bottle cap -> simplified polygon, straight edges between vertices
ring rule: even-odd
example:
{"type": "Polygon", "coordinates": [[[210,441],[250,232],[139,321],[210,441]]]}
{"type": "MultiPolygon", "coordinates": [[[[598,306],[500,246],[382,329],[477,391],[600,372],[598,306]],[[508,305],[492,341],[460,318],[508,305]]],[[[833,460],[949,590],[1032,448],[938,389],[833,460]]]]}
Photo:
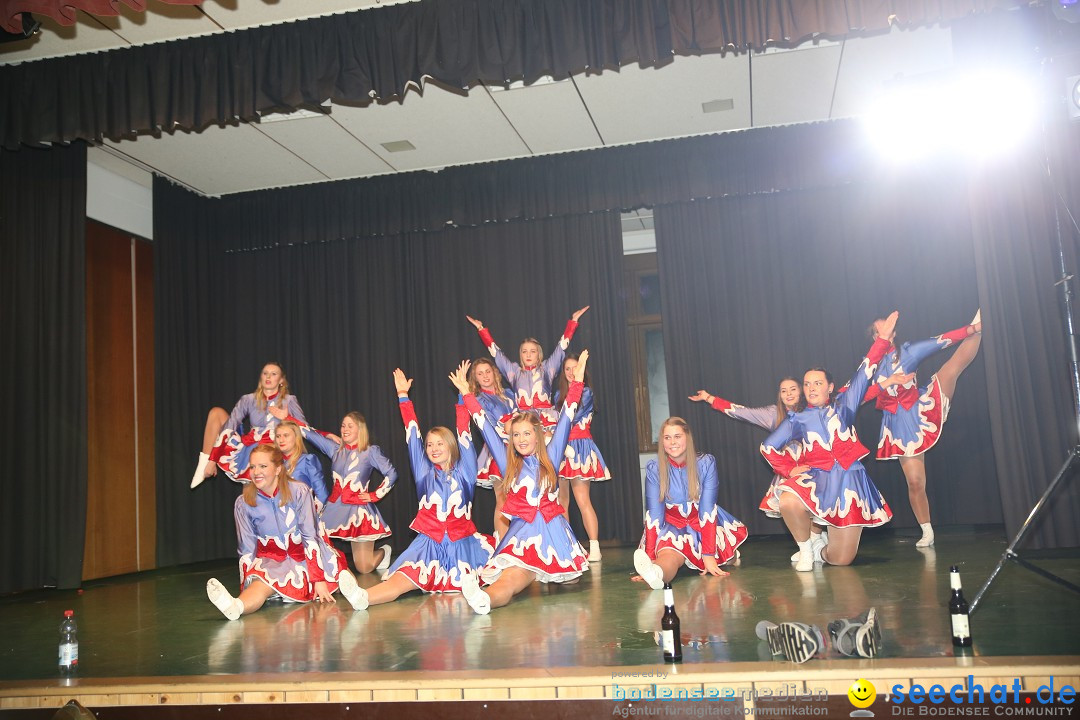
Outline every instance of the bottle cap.
{"type": "Polygon", "coordinates": [[[64,615],[66,617],[72,617],[73,615],[73,610],[68,609],[70,610],[65,610],[64,615]]]}
{"type": "Polygon", "coordinates": [[[950,566],[950,572],[956,573],[957,571],[958,573],[958,567],[957,565],[954,565],[950,566]]]}
{"type": "Polygon", "coordinates": [[[672,589],[670,582],[665,582],[663,586],[663,590],[668,590],[672,589]]]}

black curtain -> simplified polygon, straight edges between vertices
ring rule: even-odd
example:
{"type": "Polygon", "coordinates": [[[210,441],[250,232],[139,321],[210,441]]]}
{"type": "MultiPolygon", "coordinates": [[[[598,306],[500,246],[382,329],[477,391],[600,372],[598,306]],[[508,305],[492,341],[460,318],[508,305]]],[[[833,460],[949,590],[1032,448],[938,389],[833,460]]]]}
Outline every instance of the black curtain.
{"type": "Polygon", "coordinates": [[[0,106],[0,145],[10,148],[28,144],[108,137],[250,120],[271,109],[335,102],[362,103],[399,97],[411,82],[419,85],[429,78],[457,89],[550,75],[559,78],[586,71],[596,72],[634,62],[647,66],[669,62],[674,54],[688,55],[800,41],[810,36],[885,31],[894,23],[909,25],[945,22],[977,12],[1019,6],[1019,0],[844,0],[433,0],[423,1],[188,39],[0,67],[0,97],[20,99],[0,106]]]}
{"type": "MultiPolygon", "coordinates": [[[[408,542],[417,504],[390,374],[398,365],[416,380],[412,394],[423,426],[452,425],[456,393],[445,376],[461,359],[486,353],[465,314],[482,318],[513,357],[522,337],[535,334],[549,352],[573,310],[591,304],[572,343],[573,349],[589,348],[597,403],[595,434],[616,479],[592,488],[603,537],[633,542],[640,533],[640,485],[634,436],[632,383],[625,357],[628,345],[620,288],[622,247],[618,213],[605,213],[329,243],[315,243],[256,252],[226,253],[208,250],[206,238],[227,235],[229,226],[206,227],[209,218],[220,219],[229,202],[201,199],[159,180],[155,186],[155,231],[158,290],[156,304],[159,447],[159,563],[164,564],[231,555],[235,542],[230,508],[239,486],[218,478],[193,491],[187,489],[207,409],[212,405],[230,406],[243,392],[250,392],[265,361],[281,361],[309,420],[320,428],[336,430],[344,413],[357,408],[366,416],[374,443],[381,446],[400,473],[399,485],[380,505],[395,533],[392,541],[399,550],[408,542]]],[[[493,504],[489,493],[481,492],[473,515],[479,527],[490,529],[493,504]]]]}
{"type": "MultiPolygon", "coordinates": [[[[897,178],[836,187],[676,204],[655,208],[671,412],[690,420],[699,450],[716,455],[722,481],[721,504],[749,525],[752,532],[785,532],[780,520],[769,520],[756,509],[772,474],[757,450],[766,433],[685,399],[701,387],[739,404],[758,406],[774,403],[779,379],[819,365],[831,369],[838,387],[848,380],[871,343],[866,330],[873,320],[896,308],[901,312],[898,339],[916,341],[967,324],[979,305],[970,226],[966,210],[966,185],[960,175],[943,168],[935,177],[897,178]]],[[[985,489],[995,476],[994,454],[990,451],[985,374],[979,357],[960,378],[946,429],[936,448],[927,456],[928,492],[936,524],[1001,522],[1001,508],[996,494],[985,489]]],[[[897,527],[916,524],[907,501],[906,485],[897,462],[867,460],[868,471],[892,507],[897,527]]],[[[870,404],[858,416],[859,435],[869,448],[875,448],[881,416],[870,404]]],[[[943,352],[920,368],[920,380],[927,381],[948,355],[943,352]]]]}
{"type": "Polygon", "coordinates": [[[86,442],[85,241],[86,146],[78,144],[68,147],[0,153],[0,253],[3,257],[0,310],[2,333],[0,392],[8,409],[0,422],[0,432],[7,441],[7,498],[0,505],[0,536],[9,552],[0,567],[0,593],[39,587],[73,588],[81,583],[85,528],[87,468],[86,442]]]}

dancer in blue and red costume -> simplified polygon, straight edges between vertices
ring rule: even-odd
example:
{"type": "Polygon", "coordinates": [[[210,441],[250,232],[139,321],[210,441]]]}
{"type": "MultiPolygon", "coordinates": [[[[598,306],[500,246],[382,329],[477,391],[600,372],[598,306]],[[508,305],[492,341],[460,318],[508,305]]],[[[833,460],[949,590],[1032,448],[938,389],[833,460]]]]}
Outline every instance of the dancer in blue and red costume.
{"type": "Polygon", "coordinates": [[[261,443],[274,443],[274,427],[281,421],[270,412],[276,407],[283,409],[302,424],[306,422],[298,401],[289,391],[289,385],[284,371],[279,364],[271,362],[264,365],[256,391],[242,396],[230,415],[220,406],[210,409],[204,431],[203,447],[190,486],[193,490],[208,477],[215,476],[219,467],[232,479],[239,482],[247,482],[248,458],[253,447],[261,443]],[[249,430],[243,432],[245,424],[249,430]]]}
{"type": "Polygon", "coordinates": [[[505,605],[534,581],[563,583],[577,578],[588,569],[586,554],[574,536],[558,501],[558,480],[555,465],[563,459],[572,422],[583,387],[582,383],[589,352],[582,351],[567,398],[550,442],[546,440],[539,417],[533,413],[519,413],[509,423],[509,442],[503,448],[492,421],[469,391],[466,361],[451,377],[501,470],[507,489],[507,500],[502,511],[511,518],[508,532],[499,542],[493,557],[478,574],[488,585],[486,591],[479,588],[477,574],[468,574],[463,581],[462,593],[475,612],[486,615],[491,608],[505,605]]]}
{"type": "Polygon", "coordinates": [[[748,534],[745,526],[717,503],[719,484],[713,455],[696,453],[691,430],[684,418],[670,417],[661,425],[658,458],[647,464],[645,494],[645,527],[640,546],[634,553],[634,564],[639,578],[655,589],[660,589],[675,576],[682,565],[697,569],[703,575],[723,576],[728,574],[719,567],[733,560],[748,534]]]}
{"type": "MultiPolygon", "coordinates": [[[[399,367],[393,375],[419,500],[418,512],[410,527],[419,534],[393,564],[383,582],[367,590],[342,582],[342,592],[355,609],[392,601],[404,593],[417,589],[429,593],[461,592],[463,576],[477,571],[489,561],[494,550],[494,538],[478,532],[471,519],[472,502],[476,483],[477,467],[467,411],[462,403],[457,405],[457,437],[446,427],[432,427],[422,441],[414,407],[408,395],[413,383],[399,367]]],[[[458,370],[464,375],[465,363],[458,370]]]]}
{"type": "MultiPolygon", "coordinates": [[[[488,417],[495,421],[495,427],[504,445],[506,441],[505,423],[509,420],[515,411],[515,402],[513,394],[503,388],[499,372],[492,358],[481,357],[472,361],[468,377],[470,390],[486,413],[488,417]]],[[[485,442],[477,462],[478,468],[476,482],[477,486],[495,490],[494,529],[497,538],[504,536],[509,525],[508,521],[501,511],[506,499],[501,472],[485,442]]]]}
{"type": "Polygon", "coordinates": [[[318,514],[328,499],[329,493],[322,464],[316,456],[308,452],[302,438],[302,432],[300,426],[292,420],[286,420],[279,423],[275,431],[275,443],[285,456],[285,467],[292,480],[306,484],[312,492],[318,514]]]}
{"type": "MultiPolygon", "coordinates": [[[[584,386],[563,460],[558,469],[560,489],[560,502],[566,509],[566,515],[569,520],[569,498],[571,487],[589,540],[589,562],[599,562],[602,558],[598,540],[598,518],[591,502],[590,491],[591,483],[609,480],[611,475],[591,433],[594,410],[594,403],[589,374],[586,370],[583,381],[584,386]]],[[[572,380],[578,360],[577,354],[571,354],[565,359],[556,398],[556,405],[561,407],[563,398],[567,397],[569,385],[572,380]]]]}
{"type": "Polygon", "coordinates": [[[822,368],[809,369],[804,376],[803,389],[808,407],[788,416],[761,446],[761,452],[782,480],[776,491],[779,509],[791,534],[801,548],[796,570],[806,572],[813,570],[815,559],[836,565],[849,565],[856,555],[863,528],[882,525],[892,519],[892,512],[860,462],[870,451],[859,442],[854,424],[856,411],[889,346],[898,315],[895,311],[885,320],[875,323],[879,336],[849,382],[850,390],[832,399],[834,385],[830,374],[822,368]],[[811,541],[810,523],[828,526],[828,545],[811,541]],[[802,444],[798,452],[789,446],[794,440],[802,444]]]}
{"type": "MultiPolygon", "coordinates": [[[[776,401],[773,405],[751,408],[736,404],[703,390],[698,390],[696,394],[688,397],[691,401],[708,403],[715,410],[735,419],[750,423],[769,431],[775,430],[788,414],[802,410],[805,406],[800,381],[793,377],[784,377],[779,384],[776,401]]],[[[781,518],[775,490],[781,480],[780,476],[774,474],[772,481],[759,506],[760,510],[770,517],[781,518]]],[[[812,525],[811,532],[818,536],[823,531],[819,525],[812,525]]],[[[797,561],[799,553],[797,550],[790,560],[797,561]]]]}
{"type": "Polygon", "coordinates": [[[260,444],[250,452],[251,479],[234,505],[242,592],[234,598],[215,577],[207,581],[207,596],[230,621],[257,610],[271,597],[277,595],[294,602],[334,602],[332,595],[347,572],[344,555],[329,545],[319,531],[311,492],[305,485],[292,481],[285,469],[283,453],[274,445],[260,444]]]}
{"type": "Polygon", "coordinates": [[[566,351],[582,316],[590,307],[586,306],[574,312],[551,355],[544,360],[542,347],[536,338],[529,337],[522,341],[519,347],[520,364],[510,361],[493,339],[490,332],[479,320],[466,316],[467,320],[477,329],[481,339],[509,384],[519,410],[536,412],[548,433],[558,420],[559,413],[554,407],[552,396],[553,384],[561,370],[566,351]]]}
{"type": "Polygon", "coordinates": [[[376,505],[392,488],[397,478],[397,471],[378,446],[369,444],[369,432],[363,416],[359,412],[351,411],[342,419],[339,442],[306,425],[300,425],[304,439],[332,459],[333,487],[321,513],[321,519],[331,537],[352,543],[352,556],[357,571],[361,573],[386,570],[390,563],[390,545],[385,544],[376,550],[373,542],[391,535],[391,530],[383,518],[376,505]],[[370,486],[371,474],[377,470],[384,478],[374,490],[370,486]]]}
{"type": "Polygon", "coordinates": [[[877,456],[879,460],[898,459],[907,481],[910,504],[922,531],[922,536],[916,543],[916,547],[929,547],[935,543],[926,488],[925,453],[936,444],[946,421],[958,378],[977,355],[981,341],[981,320],[978,312],[971,324],[926,340],[892,347],[880,364],[875,383],[868,389],[864,401],[874,400],[883,413],[877,456]],[[958,347],[926,386],[919,387],[915,374],[920,364],[930,356],[959,343],[958,347]]]}

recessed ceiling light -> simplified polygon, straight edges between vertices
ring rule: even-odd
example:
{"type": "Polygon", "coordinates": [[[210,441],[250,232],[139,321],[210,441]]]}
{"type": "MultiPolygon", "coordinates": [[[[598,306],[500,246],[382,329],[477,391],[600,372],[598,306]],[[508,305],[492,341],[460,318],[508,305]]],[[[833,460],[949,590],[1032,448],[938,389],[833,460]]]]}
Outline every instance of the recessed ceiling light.
{"type": "Polygon", "coordinates": [[[299,109],[284,113],[267,113],[259,116],[258,121],[260,124],[322,117],[330,113],[330,108],[328,107],[321,111],[315,111],[304,109],[299,109]]]}
{"type": "Polygon", "coordinates": [[[734,101],[730,98],[720,99],[702,103],[702,111],[706,114],[733,110],[734,106],[734,101]]]}
{"type": "Polygon", "coordinates": [[[399,140],[385,143],[381,143],[382,147],[388,152],[394,153],[415,150],[415,146],[407,140],[399,140]]]}

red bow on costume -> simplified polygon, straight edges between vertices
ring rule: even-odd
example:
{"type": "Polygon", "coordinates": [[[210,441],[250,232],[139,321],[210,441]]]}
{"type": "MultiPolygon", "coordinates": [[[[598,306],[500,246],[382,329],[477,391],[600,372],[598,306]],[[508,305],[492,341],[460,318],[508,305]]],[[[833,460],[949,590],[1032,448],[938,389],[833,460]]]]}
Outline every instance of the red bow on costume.
{"type": "Polygon", "coordinates": [[[278,545],[276,541],[263,542],[259,542],[255,553],[257,557],[261,557],[280,562],[285,560],[288,557],[301,562],[306,561],[306,555],[304,546],[299,543],[295,543],[290,539],[288,549],[283,549],[278,545]]]}
{"type": "Polygon", "coordinates": [[[502,511],[507,514],[518,517],[530,523],[535,519],[535,515],[539,511],[548,522],[565,512],[562,505],[545,496],[541,498],[539,507],[531,505],[527,499],[527,490],[522,489],[516,492],[508,494],[502,511]]]}

